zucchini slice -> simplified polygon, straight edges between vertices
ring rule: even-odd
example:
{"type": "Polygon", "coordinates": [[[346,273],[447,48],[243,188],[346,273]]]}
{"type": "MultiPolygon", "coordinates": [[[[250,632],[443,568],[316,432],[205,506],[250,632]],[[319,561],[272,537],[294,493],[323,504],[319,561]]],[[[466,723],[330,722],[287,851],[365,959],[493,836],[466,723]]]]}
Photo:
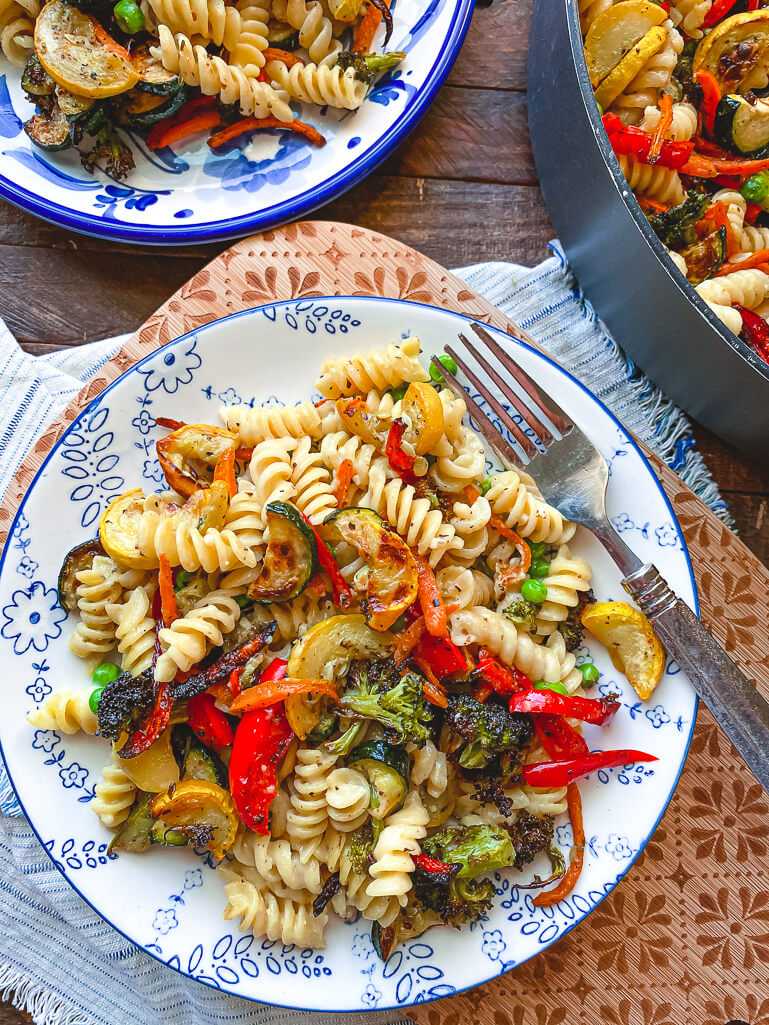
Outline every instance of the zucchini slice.
{"type": "Polygon", "coordinates": [[[402,806],[409,788],[409,759],[404,747],[388,744],[383,741],[376,740],[364,743],[353,749],[348,760],[349,766],[364,775],[371,785],[372,794],[371,803],[371,814],[374,819],[382,820],[402,806]]]}
{"type": "Polygon", "coordinates": [[[41,149],[51,152],[64,150],[73,146],[73,127],[58,106],[54,106],[49,114],[35,113],[24,125],[24,129],[29,138],[41,149]]]}
{"type": "Polygon", "coordinates": [[[270,46],[288,51],[293,51],[299,47],[299,32],[286,23],[270,20],[268,27],[268,42],[270,46]]]}
{"type": "Polygon", "coordinates": [[[388,630],[402,612],[416,600],[418,580],[416,561],[407,544],[379,515],[367,508],[349,508],[330,513],[323,525],[324,534],[333,544],[343,540],[353,546],[366,563],[364,580],[356,579],[356,591],[365,588],[364,610],[369,624],[374,630],[388,630]]]}
{"type": "Polygon", "coordinates": [[[126,91],[135,85],[139,77],[138,73],[133,67],[127,51],[111,38],[96,20],[61,0],[51,0],[40,12],[35,25],[34,41],[35,51],[45,69],[60,86],[74,94],[94,98],[112,96],[126,91]]]}
{"type": "Polygon", "coordinates": [[[278,501],[267,504],[265,514],[268,532],[268,544],[260,576],[249,586],[248,597],[261,602],[283,602],[298,596],[305,588],[316,571],[318,555],[317,544],[313,530],[309,527],[296,507],[288,503],[278,501]]]}
{"type": "Polygon", "coordinates": [[[734,149],[743,154],[752,154],[764,149],[769,143],[769,100],[755,99],[752,103],[738,94],[729,94],[720,100],[716,109],[714,125],[714,133],[719,142],[730,149],[734,149]]]}
{"type": "Polygon", "coordinates": [[[25,66],[21,81],[22,89],[33,101],[42,96],[49,96],[53,94],[55,84],[53,80],[41,64],[37,56],[33,54],[29,57],[25,66]]]}
{"type": "Polygon", "coordinates": [[[596,16],[591,24],[585,40],[584,49],[591,84],[595,89],[650,29],[662,25],[668,15],[659,4],[642,0],[625,0],[623,7],[614,4],[596,16]]]}
{"type": "Polygon", "coordinates": [[[228,784],[228,770],[217,754],[201,743],[187,723],[177,725],[172,729],[171,738],[172,750],[182,779],[194,779],[207,780],[226,788],[228,784]]]}
{"type": "Polygon", "coordinates": [[[181,89],[170,95],[157,95],[148,91],[141,91],[137,89],[120,97],[112,104],[118,123],[124,127],[141,130],[148,130],[156,124],[177,112],[186,103],[186,92],[181,89]]]}
{"type": "Polygon", "coordinates": [[[239,820],[233,800],[228,791],[216,784],[207,780],[188,779],[179,783],[167,793],[157,794],[150,800],[149,809],[153,818],[162,820],[167,827],[177,827],[184,830],[196,847],[210,851],[220,861],[235,842],[239,820]]]}
{"type": "Polygon", "coordinates": [[[745,93],[753,87],[763,88],[766,84],[766,65],[769,54],[769,10],[764,9],[733,15],[725,19],[710,32],[706,34],[697,46],[692,65],[693,72],[704,70],[711,72],[717,78],[723,93],[736,92],[745,93]]]}
{"type": "Polygon", "coordinates": [[[149,848],[152,841],[151,832],[154,822],[149,810],[150,794],[144,794],[138,797],[128,816],[120,826],[110,842],[108,849],[109,854],[115,850],[123,850],[135,853],[143,853],[149,848]]]}
{"type": "Polygon", "coordinates": [[[720,268],[727,258],[727,245],[726,228],[722,226],[716,231],[707,236],[699,242],[681,251],[681,255],[686,259],[687,273],[687,278],[691,284],[696,285],[709,278],[720,268]]]}
{"type": "Polygon", "coordinates": [[[78,584],[76,574],[85,569],[89,569],[95,556],[104,556],[106,553],[99,540],[92,540],[80,544],[71,549],[64,559],[58,577],[58,602],[68,612],[74,612],[78,609],[76,591],[78,584]]]}
{"type": "Polygon", "coordinates": [[[169,96],[183,89],[183,84],[177,75],[165,69],[162,63],[150,53],[149,46],[145,44],[133,51],[131,57],[131,63],[139,78],[135,88],[148,93],[163,96],[169,96]]]}

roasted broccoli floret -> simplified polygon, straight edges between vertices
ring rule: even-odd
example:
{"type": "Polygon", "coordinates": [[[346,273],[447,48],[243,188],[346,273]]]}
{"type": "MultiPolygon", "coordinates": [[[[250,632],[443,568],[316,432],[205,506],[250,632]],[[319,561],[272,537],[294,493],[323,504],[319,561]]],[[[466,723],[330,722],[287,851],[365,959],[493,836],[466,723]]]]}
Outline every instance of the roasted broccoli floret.
{"type": "Polygon", "coordinates": [[[369,867],[373,860],[373,852],[375,841],[373,825],[369,822],[353,833],[345,852],[355,873],[367,873],[369,867]]]}
{"type": "Polygon", "coordinates": [[[649,216],[648,220],[661,242],[669,248],[679,249],[690,245],[696,241],[695,225],[703,216],[711,201],[711,197],[703,191],[693,189],[688,192],[684,202],[665,211],[649,216]]]}
{"type": "Polygon", "coordinates": [[[81,153],[81,161],[85,169],[92,173],[97,167],[114,180],[119,181],[128,175],[135,165],[132,151],[123,141],[115,128],[112,124],[108,123],[96,134],[93,148],[86,153],[81,153]]]}
{"type": "Polygon", "coordinates": [[[536,618],[540,610],[540,606],[535,603],[522,598],[518,598],[503,610],[503,615],[516,624],[525,626],[531,629],[531,632],[536,633],[536,618]]]}
{"type": "Polygon", "coordinates": [[[413,874],[415,900],[427,910],[437,913],[445,924],[458,928],[476,921],[489,911],[496,891],[492,880],[464,880],[463,895],[455,882],[444,882],[442,878],[418,868],[413,874]]]}
{"type": "Polygon", "coordinates": [[[405,53],[396,51],[385,54],[363,54],[352,51],[344,51],[337,57],[337,64],[343,71],[352,68],[360,81],[368,83],[380,72],[390,70],[395,67],[405,58],[405,53]]]}
{"type": "Polygon", "coordinates": [[[533,860],[540,851],[548,849],[552,842],[554,830],[554,821],[552,817],[547,816],[540,818],[526,811],[521,811],[514,823],[507,827],[515,852],[514,868],[520,869],[533,860]]]}
{"type": "Polygon", "coordinates": [[[341,735],[334,740],[326,741],[325,748],[329,753],[341,757],[348,755],[356,743],[357,739],[363,728],[364,724],[359,721],[349,726],[341,735]]]}
{"type": "Polygon", "coordinates": [[[99,733],[103,736],[116,741],[124,734],[133,732],[134,728],[140,723],[153,704],[155,694],[152,667],[137,676],[133,676],[127,671],[105,687],[99,701],[97,714],[99,733]]]}
{"type": "Polygon", "coordinates": [[[444,714],[444,721],[451,730],[467,742],[458,755],[460,765],[468,769],[483,769],[496,755],[505,752],[520,752],[532,741],[533,727],[531,719],[528,715],[508,712],[501,706],[491,701],[481,703],[465,693],[449,696],[448,706],[444,714]]]}
{"type": "Polygon", "coordinates": [[[372,663],[368,669],[359,669],[349,677],[354,680],[353,687],[347,690],[339,703],[341,710],[375,720],[394,733],[398,743],[409,741],[419,744],[428,739],[432,715],[423,694],[423,681],[419,675],[410,672],[400,678],[392,663],[387,660],[379,660],[372,663]]]}
{"type": "Polygon", "coordinates": [[[567,652],[572,652],[581,646],[584,634],[584,628],[581,621],[581,616],[585,607],[595,601],[594,591],[578,592],[578,603],[574,608],[570,609],[566,619],[559,626],[559,631],[563,636],[566,643],[567,652]]]}
{"type": "Polygon", "coordinates": [[[447,864],[460,865],[460,869],[456,876],[457,880],[472,879],[483,873],[500,869],[512,865],[516,856],[510,835],[504,828],[490,825],[476,825],[472,826],[445,826],[423,842],[422,846],[425,853],[447,864]]]}

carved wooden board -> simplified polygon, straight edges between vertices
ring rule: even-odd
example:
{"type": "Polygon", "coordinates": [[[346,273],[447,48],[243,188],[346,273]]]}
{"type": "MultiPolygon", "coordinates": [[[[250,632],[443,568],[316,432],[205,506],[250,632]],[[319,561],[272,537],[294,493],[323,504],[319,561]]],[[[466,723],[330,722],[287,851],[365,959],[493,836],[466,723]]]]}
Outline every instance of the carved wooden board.
{"type": "MultiPolygon", "coordinates": [[[[418,1025],[715,1025],[743,1021],[753,1025],[769,1025],[769,803],[706,710],[701,708],[690,754],[679,787],[659,828],[626,879],[584,923],[547,951],[508,975],[464,994],[409,1010],[418,1025]]],[[[239,242],[194,276],[146,322],[38,440],[20,468],[0,510],[0,544],[4,544],[17,504],[55,441],[88,401],[135,362],[168,340],[229,313],[273,301],[325,295],[380,295],[440,306],[487,321],[517,336],[526,337],[505,316],[440,266],[390,238],[354,226],[324,222],[303,222],[239,242]]],[[[769,573],[670,469],[649,456],[677,512],[694,564],[704,621],[753,681],[769,693],[769,573]]]]}

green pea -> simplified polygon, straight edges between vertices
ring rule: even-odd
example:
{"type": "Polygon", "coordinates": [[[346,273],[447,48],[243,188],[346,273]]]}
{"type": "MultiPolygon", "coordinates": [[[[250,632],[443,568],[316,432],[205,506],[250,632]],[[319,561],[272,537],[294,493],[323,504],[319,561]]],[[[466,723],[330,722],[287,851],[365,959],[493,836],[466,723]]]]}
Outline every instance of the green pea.
{"type": "Polygon", "coordinates": [[[760,203],[766,198],[769,193],[769,176],[764,172],[757,172],[746,179],[742,185],[740,191],[743,197],[748,201],[754,203],[760,203]]]}
{"type": "Polygon", "coordinates": [[[525,540],[531,551],[532,559],[536,559],[542,557],[546,548],[546,542],[533,542],[527,538],[525,540]]]}
{"type": "Polygon", "coordinates": [[[93,690],[89,698],[89,708],[94,715],[98,715],[98,708],[100,700],[104,690],[104,686],[99,686],[93,690]]]}
{"type": "Polygon", "coordinates": [[[582,674],[583,680],[586,684],[594,684],[598,682],[600,674],[594,663],[590,662],[585,662],[577,667],[582,674]]]}
{"type": "Polygon", "coordinates": [[[408,386],[407,384],[402,384],[390,390],[390,393],[394,402],[401,401],[404,397],[407,390],[408,386]]]}
{"type": "Polygon", "coordinates": [[[480,483],[480,491],[482,496],[485,496],[492,487],[492,482],[491,478],[487,477],[480,483]]]}
{"type": "Polygon", "coordinates": [[[521,594],[524,599],[535,604],[541,604],[546,600],[548,592],[546,585],[539,580],[533,579],[525,579],[521,586],[521,594]]]}
{"type": "Polygon", "coordinates": [[[193,577],[193,573],[179,568],[175,576],[174,583],[174,590],[177,591],[186,586],[193,577]]]}
{"type": "Polygon", "coordinates": [[[529,576],[534,579],[542,579],[548,576],[550,567],[549,562],[543,558],[533,559],[529,570],[529,576]]]}
{"type": "Polygon", "coordinates": [[[115,680],[121,675],[121,671],[119,667],[112,663],[105,662],[97,666],[92,675],[92,681],[97,687],[102,688],[115,680]]]}
{"type": "Polygon", "coordinates": [[[125,33],[131,35],[137,34],[143,30],[145,26],[145,21],[144,16],[139,6],[132,0],[121,0],[113,7],[113,13],[119,28],[125,33]]]}
{"type": "MultiPolygon", "coordinates": [[[[440,363],[452,374],[456,374],[458,369],[457,365],[453,358],[445,354],[441,354],[437,358],[440,363]]],[[[444,377],[434,364],[431,363],[429,373],[431,380],[437,383],[444,383],[444,377]]]]}
{"type": "Polygon", "coordinates": [[[562,683],[558,682],[552,683],[542,680],[533,683],[534,688],[540,690],[550,690],[564,696],[568,696],[568,691],[562,683]]]}

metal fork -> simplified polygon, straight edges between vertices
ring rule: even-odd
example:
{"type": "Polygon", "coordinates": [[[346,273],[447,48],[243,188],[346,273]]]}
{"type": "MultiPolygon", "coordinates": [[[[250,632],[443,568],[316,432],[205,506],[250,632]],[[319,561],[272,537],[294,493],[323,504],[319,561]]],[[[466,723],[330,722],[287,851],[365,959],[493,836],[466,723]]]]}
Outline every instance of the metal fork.
{"type": "Polygon", "coordinates": [[[464,399],[481,432],[508,468],[525,468],[532,473],[545,499],[568,519],[585,526],[595,534],[623,573],[623,586],[652,623],[669,654],[675,658],[763,788],[769,793],[769,705],[680,598],[676,597],[653,564],[643,564],[615,530],[607,517],[605,497],[609,473],[605,458],[553,398],[549,398],[481,324],[471,324],[482,345],[473,344],[463,333],[458,336],[464,347],[537,439],[536,444],[463,357],[447,344],[445,350],[510,433],[513,443],[504,437],[477,402],[442,363],[433,356],[432,363],[464,399]],[[514,379],[519,389],[514,391],[504,374],[514,379]]]}

